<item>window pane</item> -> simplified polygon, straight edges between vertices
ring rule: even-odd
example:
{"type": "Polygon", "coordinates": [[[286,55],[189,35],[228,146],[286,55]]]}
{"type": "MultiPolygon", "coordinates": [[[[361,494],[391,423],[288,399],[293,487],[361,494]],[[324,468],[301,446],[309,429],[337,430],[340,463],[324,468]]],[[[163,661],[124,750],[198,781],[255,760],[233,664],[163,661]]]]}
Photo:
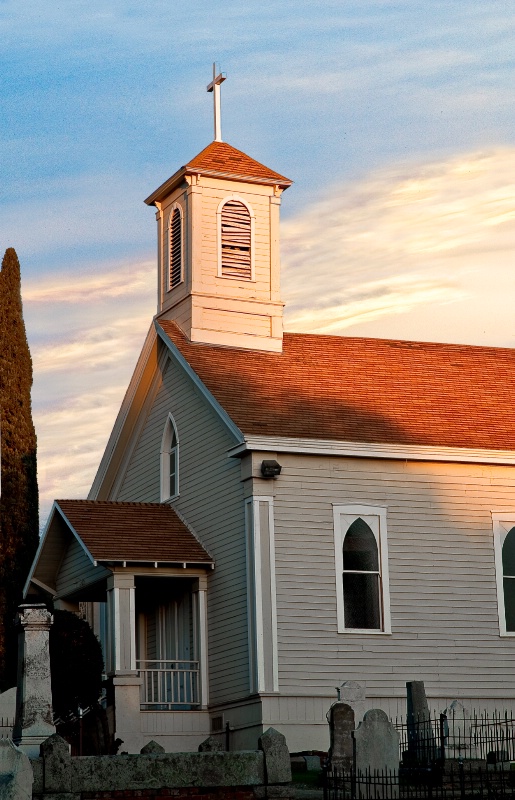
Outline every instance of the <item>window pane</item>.
{"type": "Polygon", "coordinates": [[[504,578],[504,600],[505,610],[506,630],[510,632],[515,632],[515,578],[504,578]]]}
{"type": "Polygon", "coordinates": [[[170,453],[170,497],[177,495],[177,469],[176,460],[177,452],[174,448],[170,453]]]}
{"type": "Polygon", "coordinates": [[[515,527],[510,530],[505,539],[502,550],[503,574],[510,576],[515,576],[515,527]]]}
{"type": "Polygon", "coordinates": [[[375,574],[355,574],[343,572],[344,610],[345,628],[381,629],[379,594],[379,576],[375,574]]]}
{"type": "Polygon", "coordinates": [[[349,528],[345,537],[343,547],[343,565],[345,570],[374,571],[379,571],[378,553],[376,539],[370,527],[359,517],[349,528]]]}

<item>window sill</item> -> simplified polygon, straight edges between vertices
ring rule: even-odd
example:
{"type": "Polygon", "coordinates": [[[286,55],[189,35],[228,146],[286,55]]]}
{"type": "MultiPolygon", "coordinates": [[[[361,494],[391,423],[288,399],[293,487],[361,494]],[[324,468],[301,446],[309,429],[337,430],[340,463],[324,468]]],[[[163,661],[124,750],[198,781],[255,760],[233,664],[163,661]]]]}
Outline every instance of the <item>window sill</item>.
{"type": "Polygon", "coordinates": [[[354,635],[372,635],[376,636],[378,635],[387,636],[391,636],[392,634],[391,630],[360,629],[339,629],[338,632],[339,634],[354,635]]]}

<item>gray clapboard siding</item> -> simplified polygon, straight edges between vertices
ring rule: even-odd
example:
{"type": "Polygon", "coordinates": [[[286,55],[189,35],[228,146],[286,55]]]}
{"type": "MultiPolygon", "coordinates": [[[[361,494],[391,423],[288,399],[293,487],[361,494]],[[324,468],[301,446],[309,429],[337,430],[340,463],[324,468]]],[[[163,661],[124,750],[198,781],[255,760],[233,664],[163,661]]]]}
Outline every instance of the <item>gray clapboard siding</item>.
{"type": "Polygon", "coordinates": [[[368,690],[386,699],[404,694],[406,680],[423,679],[430,694],[492,698],[502,695],[515,699],[515,637],[499,637],[491,510],[515,510],[515,470],[505,467],[464,464],[438,464],[281,454],[282,476],[274,483],[278,631],[280,683],[282,692],[298,694],[321,693],[347,679],[366,680],[368,690]],[[337,633],[332,504],[387,507],[392,635],[337,633]]]}
{"type": "Polygon", "coordinates": [[[56,589],[58,595],[69,594],[76,591],[85,586],[96,582],[110,574],[107,570],[101,567],[95,567],[77,540],[73,537],[63,557],[61,565],[57,575],[57,582],[56,589]]]}
{"type": "Polygon", "coordinates": [[[209,576],[208,607],[210,694],[211,702],[223,702],[227,699],[247,695],[249,685],[246,604],[246,578],[244,520],[244,500],[239,461],[227,457],[227,449],[235,444],[234,439],[184,373],[172,360],[163,372],[162,382],[133,452],[116,499],[149,502],[160,502],[160,451],[163,432],[168,415],[172,413],[177,427],[179,442],[179,498],[173,504],[187,521],[215,560],[216,568],[209,576]]]}

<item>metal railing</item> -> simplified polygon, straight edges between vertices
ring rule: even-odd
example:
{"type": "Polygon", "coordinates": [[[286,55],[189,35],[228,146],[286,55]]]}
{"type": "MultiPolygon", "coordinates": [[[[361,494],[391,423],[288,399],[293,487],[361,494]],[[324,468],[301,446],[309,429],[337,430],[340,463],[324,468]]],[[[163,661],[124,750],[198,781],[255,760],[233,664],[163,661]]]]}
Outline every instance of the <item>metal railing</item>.
{"type": "Polygon", "coordinates": [[[182,660],[141,660],[136,663],[142,679],[140,707],[144,710],[165,710],[184,709],[199,705],[199,662],[182,660]]]}

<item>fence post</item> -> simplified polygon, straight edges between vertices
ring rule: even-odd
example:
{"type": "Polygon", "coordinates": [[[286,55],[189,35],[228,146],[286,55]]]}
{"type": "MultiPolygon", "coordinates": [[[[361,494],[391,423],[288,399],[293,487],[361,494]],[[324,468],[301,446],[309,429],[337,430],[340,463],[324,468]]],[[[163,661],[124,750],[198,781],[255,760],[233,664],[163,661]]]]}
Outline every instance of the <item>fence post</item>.
{"type": "Polygon", "coordinates": [[[465,800],[465,787],[464,770],[464,766],[462,758],[460,756],[458,767],[459,765],[459,772],[460,794],[461,800],[465,800]]]}
{"type": "Polygon", "coordinates": [[[440,713],[440,724],[439,728],[440,736],[440,756],[442,767],[444,766],[445,762],[445,724],[447,721],[447,717],[445,713],[440,713]]]}

